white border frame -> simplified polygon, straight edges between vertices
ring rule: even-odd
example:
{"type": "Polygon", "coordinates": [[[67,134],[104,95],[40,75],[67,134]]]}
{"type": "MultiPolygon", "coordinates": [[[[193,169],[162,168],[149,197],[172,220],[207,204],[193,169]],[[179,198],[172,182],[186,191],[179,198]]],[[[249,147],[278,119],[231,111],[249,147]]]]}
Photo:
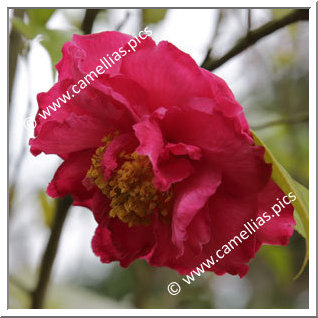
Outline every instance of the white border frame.
{"type": "MultiPolygon", "coordinates": [[[[30,309],[7,309],[7,219],[6,212],[8,207],[2,209],[2,220],[0,224],[1,259],[0,266],[1,287],[0,296],[0,315],[13,316],[100,316],[110,315],[117,316],[123,315],[138,316],[158,316],[162,315],[185,316],[206,316],[210,315],[217,316],[267,316],[316,316],[316,165],[316,45],[316,1],[274,0],[263,1],[243,0],[239,2],[226,0],[204,0],[188,1],[168,0],[154,1],[149,4],[149,0],[136,0],[132,2],[128,0],[106,1],[90,0],[89,7],[121,7],[168,7],[194,7],[212,8],[225,7],[246,8],[250,7],[257,8],[280,8],[289,7],[310,8],[309,33],[309,107],[309,146],[310,150],[309,159],[310,179],[309,183],[310,191],[310,243],[309,248],[310,252],[309,269],[309,309],[197,309],[193,310],[185,309],[44,309],[40,310],[30,309]]],[[[5,7],[2,3],[1,9],[0,28],[2,43],[7,42],[7,7],[42,7],[87,8],[86,1],[80,0],[76,2],[77,6],[73,6],[75,1],[65,0],[56,0],[50,3],[39,0],[31,0],[27,2],[20,0],[5,1],[5,7]]],[[[7,202],[7,180],[1,177],[1,203],[7,202]]],[[[7,114],[2,115],[0,128],[1,136],[7,136],[7,114]]],[[[7,96],[7,76],[4,71],[1,82],[1,97],[7,96]]],[[[7,70],[7,50],[0,49],[2,70],[7,70]]],[[[7,167],[7,158],[2,158],[3,162],[2,168],[7,167]]],[[[2,138],[2,143],[6,142],[7,138],[2,138]]],[[[2,103],[2,109],[7,109],[3,107],[7,102],[2,103]]],[[[2,149],[8,147],[4,143],[2,149]]]]}

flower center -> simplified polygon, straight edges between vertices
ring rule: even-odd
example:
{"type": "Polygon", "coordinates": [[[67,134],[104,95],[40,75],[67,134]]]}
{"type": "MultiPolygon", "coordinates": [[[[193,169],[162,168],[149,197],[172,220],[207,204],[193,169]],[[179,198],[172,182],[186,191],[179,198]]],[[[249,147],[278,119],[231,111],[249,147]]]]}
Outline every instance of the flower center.
{"type": "Polygon", "coordinates": [[[101,167],[101,162],[104,154],[113,137],[110,134],[101,140],[106,144],[97,149],[91,160],[92,164],[87,173],[87,177],[91,179],[96,185],[110,200],[110,206],[109,217],[118,217],[121,221],[130,224],[128,226],[145,224],[148,225],[151,221],[151,215],[153,211],[157,210],[162,218],[167,221],[170,217],[173,194],[171,188],[166,192],[159,191],[153,184],[154,175],[151,163],[147,156],[140,155],[135,152],[128,154],[123,151],[119,154],[119,161],[123,162],[119,168],[113,171],[111,175],[106,182],[101,167]]]}

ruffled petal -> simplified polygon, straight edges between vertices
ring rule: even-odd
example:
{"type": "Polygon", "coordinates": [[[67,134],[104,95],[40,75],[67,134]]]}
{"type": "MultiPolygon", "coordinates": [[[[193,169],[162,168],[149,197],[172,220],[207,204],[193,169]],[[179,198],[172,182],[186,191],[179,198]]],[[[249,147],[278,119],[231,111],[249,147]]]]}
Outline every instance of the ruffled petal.
{"type": "Polygon", "coordinates": [[[100,257],[100,261],[103,263],[109,263],[113,261],[117,261],[119,258],[119,254],[120,254],[115,247],[111,237],[111,233],[108,229],[106,225],[104,223],[100,223],[102,224],[99,224],[95,231],[95,235],[93,236],[92,243],[92,249],[96,256],[100,257]]]}
{"type": "Polygon", "coordinates": [[[183,155],[188,155],[190,159],[195,160],[200,160],[202,156],[202,152],[200,148],[192,145],[187,145],[183,143],[169,143],[167,144],[166,144],[165,148],[169,150],[172,154],[180,156],[183,155]]]}
{"type": "Polygon", "coordinates": [[[184,251],[184,241],[188,239],[190,234],[187,232],[187,228],[196,215],[205,205],[211,196],[214,194],[221,183],[221,171],[207,163],[201,162],[197,166],[197,168],[194,174],[186,180],[175,186],[174,191],[175,198],[173,215],[172,226],[172,242],[178,247],[179,251],[178,256],[182,255],[184,251]]]}
{"type": "MultiPolygon", "coordinates": [[[[95,70],[98,65],[103,65],[100,59],[105,57],[111,65],[108,69],[104,68],[105,72],[106,73],[114,75],[119,73],[121,63],[120,59],[113,64],[109,58],[112,58],[112,54],[119,51],[120,48],[126,45],[126,44],[132,37],[129,35],[114,31],[109,32],[104,32],[87,35],[78,35],[74,34],[71,42],[67,42],[62,49],[63,55],[63,59],[55,66],[59,73],[59,81],[68,78],[78,79],[83,75],[89,74],[91,71],[95,70]]],[[[106,65],[108,64],[104,61],[106,65]]]]}
{"type": "Polygon", "coordinates": [[[128,55],[122,60],[121,72],[129,78],[135,81],[148,92],[150,100],[150,105],[153,110],[159,107],[181,106],[190,98],[194,96],[207,96],[209,85],[195,61],[187,54],[181,51],[169,42],[163,41],[156,46],[152,46],[137,50],[134,54],[128,55]]]}
{"type": "Polygon", "coordinates": [[[91,85],[100,91],[107,96],[109,96],[120,103],[125,106],[130,113],[136,120],[140,119],[144,116],[150,114],[150,112],[148,92],[135,82],[125,77],[120,75],[116,76],[104,75],[100,76],[98,81],[96,81],[91,85]]]}
{"type": "Polygon", "coordinates": [[[44,123],[37,138],[31,138],[29,142],[32,154],[37,155],[42,152],[49,154],[55,154],[62,155],[66,153],[70,153],[88,149],[97,148],[101,143],[102,137],[106,135],[108,131],[107,127],[105,127],[101,121],[88,116],[79,116],[72,113],[61,122],[48,121],[44,123]]]}
{"type": "Polygon", "coordinates": [[[223,179],[222,182],[232,194],[248,195],[256,193],[266,186],[271,174],[271,165],[264,163],[264,147],[254,146],[254,142],[234,129],[235,123],[231,118],[227,118],[216,111],[211,115],[192,109],[187,109],[171,108],[166,113],[161,122],[161,131],[167,141],[175,143],[181,142],[199,147],[204,153],[205,159],[222,170],[223,179]]]}
{"type": "Polygon", "coordinates": [[[255,256],[256,240],[256,235],[251,235],[245,240],[241,238],[239,241],[236,237],[237,246],[234,242],[229,243],[235,236],[239,236],[242,231],[247,229],[243,225],[252,219],[254,219],[254,221],[257,214],[257,200],[256,196],[252,196],[243,198],[239,196],[234,197],[234,196],[223,189],[220,189],[210,202],[211,214],[211,241],[204,246],[205,251],[214,257],[218,249],[223,249],[224,258],[218,261],[214,267],[222,272],[224,271],[233,275],[238,275],[242,278],[247,272],[248,268],[247,263],[255,256]],[[226,255],[224,252],[224,245],[232,246],[230,254],[226,255]]]}
{"type": "Polygon", "coordinates": [[[142,225],[129,227],[127,223],[124,223],[117,218],[111,218],[108,216],[109,206],[109,201],[105,196],[100,193],[96,193],[94,197],[94,204],[93,209],[95,218],[99,224],[99,229],[95,234],[93,241],[93,250],[96,255],[99,256],[102,262],[108,263],[112,261],[119,261],[121,266],[126,267],[133,261],[138,258],[141,258],[147,255],[152,249],[154,242],[153,225],[147,226],[142,225]]]}
{"type": "Polygon", "coordinates": [[[54,175],[53,179],[48,186],[47,191],[48,195],[54,198],[61,197],[71,194],[75,200],[85,200],[89,198],[92,194],[92,192],[87,190],[82,183],[91,164],[91,158],[94,152],[93,150],[86,150],[74,153],[73,153],[62,163],[54,175]]]}
{"type": "MultiPolygon", "coordinates": [[[[174,244],[171,244],[172,235],[171,228],[160,222],[156,222],[155,227],[156,242],[151,253],[146,258],[152,266],[167,266],[178,271],[181,275],[188,274],[212,256],[216,262],[216,251],[220,249],[242,231],[246,229],[242,225],[257,215],[257,200],[254,198],[247,198],[243,200],[234,197],[228,194],[221,188],[209,201],[205,207],[199,211],[188,228],[188,237],[184,244],[184,252],[182,256],[176,257],[178,250],[174,244]],[[203,232],[200,237],[201,242],[200,246],[195,240],[194,236],[201,228],[203,232]],[[197,218],[201,218],[207,222],[198,222],[197,218]],[[209,216],[205,215],[209,210],[209,216]]],[[[208,271],[212,271],[219,275],[228,273],[242,277],[247,273],[249,260],[254,257],[257,244],[256,236],[254,235],[241,242],[237,247],[232,241],[233,248],[229,255],[224,254],[224,258],[219,260],[210,268],[204,268],[208,271]]]]}
{"type": "Polygon", "coordinates": [[[136,151],[140,154],[148,156],[152,164],[155,177],[154,182],[155,186],[162,191],[167,191],[170,187],[172,183],[179,182],[188,177],[193,171],[193,167],[188,159],[173,156],[169,156],[165,150],[165,144],[161,130],[155,118],[146,118],[146,119],[134,125],[133,128],[140,144],[136,151]]]}
{"type": "Polygon", "coordinates": [[[132,153],[137,146],[137,140],[133,133],[127,133],[119,136],[112,141],[108,146],[103,156],[101,164],[102,172],[103,170],[105,180],[107,180],[111,174],[113,170],[118,167],[118,156],[123,150],[127,153],[132,153]]]}
{"type": "MultiPolygon", "coordinates": [[[[290,198],[278,187],[274,181],[270,180],[270,181],[264,190],[259,194],[258,199],[258,204],[259,212],[258,217],[261,217],[264,221],[263,213],[266,212],[272,218],[268,221],[265,220],[266,223],[257,231],[257,238],[262,244],[281,245],[287,245],[291,236],[292,236],[294,229],[295,221],[293,217],[293,213],[294,209],[292,203],[285,204],[283,200],[284,196],[286,202],[291,202],[290,198]],[[279,204],[279,200],[283,204],[284,208],[279,204]],[[271,208],[275,205],[274,210],[271,208]],[[278,212],[278,216],[275,212],[274,211],[278,212]]],[[[292,200],[294,200],[292,192],[290,195],[292,200]]],[[[259,220],[262,224],[263,223],[260,218],[259,220]]]]}

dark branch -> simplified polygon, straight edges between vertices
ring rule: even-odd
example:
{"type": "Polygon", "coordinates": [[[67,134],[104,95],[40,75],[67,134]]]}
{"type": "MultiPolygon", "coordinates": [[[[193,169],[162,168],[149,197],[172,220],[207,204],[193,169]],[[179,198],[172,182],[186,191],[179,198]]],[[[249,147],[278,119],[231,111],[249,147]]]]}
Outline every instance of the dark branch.
{"type": "Polygon", "coordinates": [[[68,211],[72,203],[72,199],[70,195],[58,200],[56,212],[49,239],[42,259],[38,281],[34,291],[32,293],[32,298],[31,309],[38,309],[43,308],[44,301],[48,284],[49,282],[52,269],[55,257],[57,253],[58,246],[62,230],[68,211]]]}
{"type": "Polygon", "coordinates": [[[82,24],[81,29],[83,30],[84,34],[90,34],[92,30],[93,24],[97,15],[101,9],[86,9],[85,15],[82,24]]]}
{"type": "Polygon", "coordinates": [[[264,37],[274,32],[279,29],[284,27],[290,24],[303,20],[309,20],[309,9],[298,9],[278,20],[274,20],[269,22],[262,26],[254,30],[249,32],[246,36],[238,40],[236,44],[222,57],[218,59],[214,59],[210,58],[206,60],[202,67],[208,70],[212,71],[243,51],[264,37]]]}
{"type": "Polygon", "coordinates": [[[247,14],[247,32],[249,33],[251,29],[251,23],[252,25],[251,16],[251,9],[248,9],[247,14]]]}
{"type": "Polygon", "coordinates": [[[222,9],[219,9],[218,14],[218,18],[217,16],[215,27],[214,25],[214,30],[209,47],[206,54],[205,58],[201,65],[202,68],[203,66],[204,65],[209,61],[211,53],[213,49],[214,44],[219,33],[220,26],[222,22],[223,17],[223,13],[222,9]]]}

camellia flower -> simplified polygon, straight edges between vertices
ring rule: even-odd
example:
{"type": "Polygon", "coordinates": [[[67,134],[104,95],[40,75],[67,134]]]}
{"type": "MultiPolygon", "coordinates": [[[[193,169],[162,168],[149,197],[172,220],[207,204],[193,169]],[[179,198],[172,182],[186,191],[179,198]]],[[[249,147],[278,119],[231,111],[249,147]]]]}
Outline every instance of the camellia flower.
{"type": "MultiPolygon", "coordinates": [[[[45,120],[39,117],[39,113],[97,66],[101,57],[122,47],[127,47],[127,42],[133,37],[117,32],[103,32],[84,36],[74,35],[73,40],[63,46],[63,57],[56,67],[59,73],[58,82],[46,93],[38,94],[39,109],[34,138],[30,140],[31,152],[35,155],[41,153],[56,154],[64,160],[48,186],[47,193],[54,198],[71,194],[74,199],[74,205],[87,207],[92,211],[98,224],[92,243],[93,252],[105,263],[119,261],[121,266],[126,267],[137,258],[144,259],[153,266],[166,266],[176,270],[181,274],[189,273],[224,244],[244,230],[243,224],[251,220],[256,220],[285,194],[271,179],[271,165],[264,162],[264,148],[255,145],[241,107],[226,84],[222,79],[199,67],[191,57],[167,42],[156,43],[149,37],[140,40],[136,50],[122,57],[81,92],[45,120]]],[[[247,239],[229,255],[209,269],[218,274],[228,273],[243,276],[247,273],[249,260],[253,258],[262,244],[286,245],[293,232],[293,207],[291,203],[283,209],[279,217],[273,218],[247,239]]]]}

